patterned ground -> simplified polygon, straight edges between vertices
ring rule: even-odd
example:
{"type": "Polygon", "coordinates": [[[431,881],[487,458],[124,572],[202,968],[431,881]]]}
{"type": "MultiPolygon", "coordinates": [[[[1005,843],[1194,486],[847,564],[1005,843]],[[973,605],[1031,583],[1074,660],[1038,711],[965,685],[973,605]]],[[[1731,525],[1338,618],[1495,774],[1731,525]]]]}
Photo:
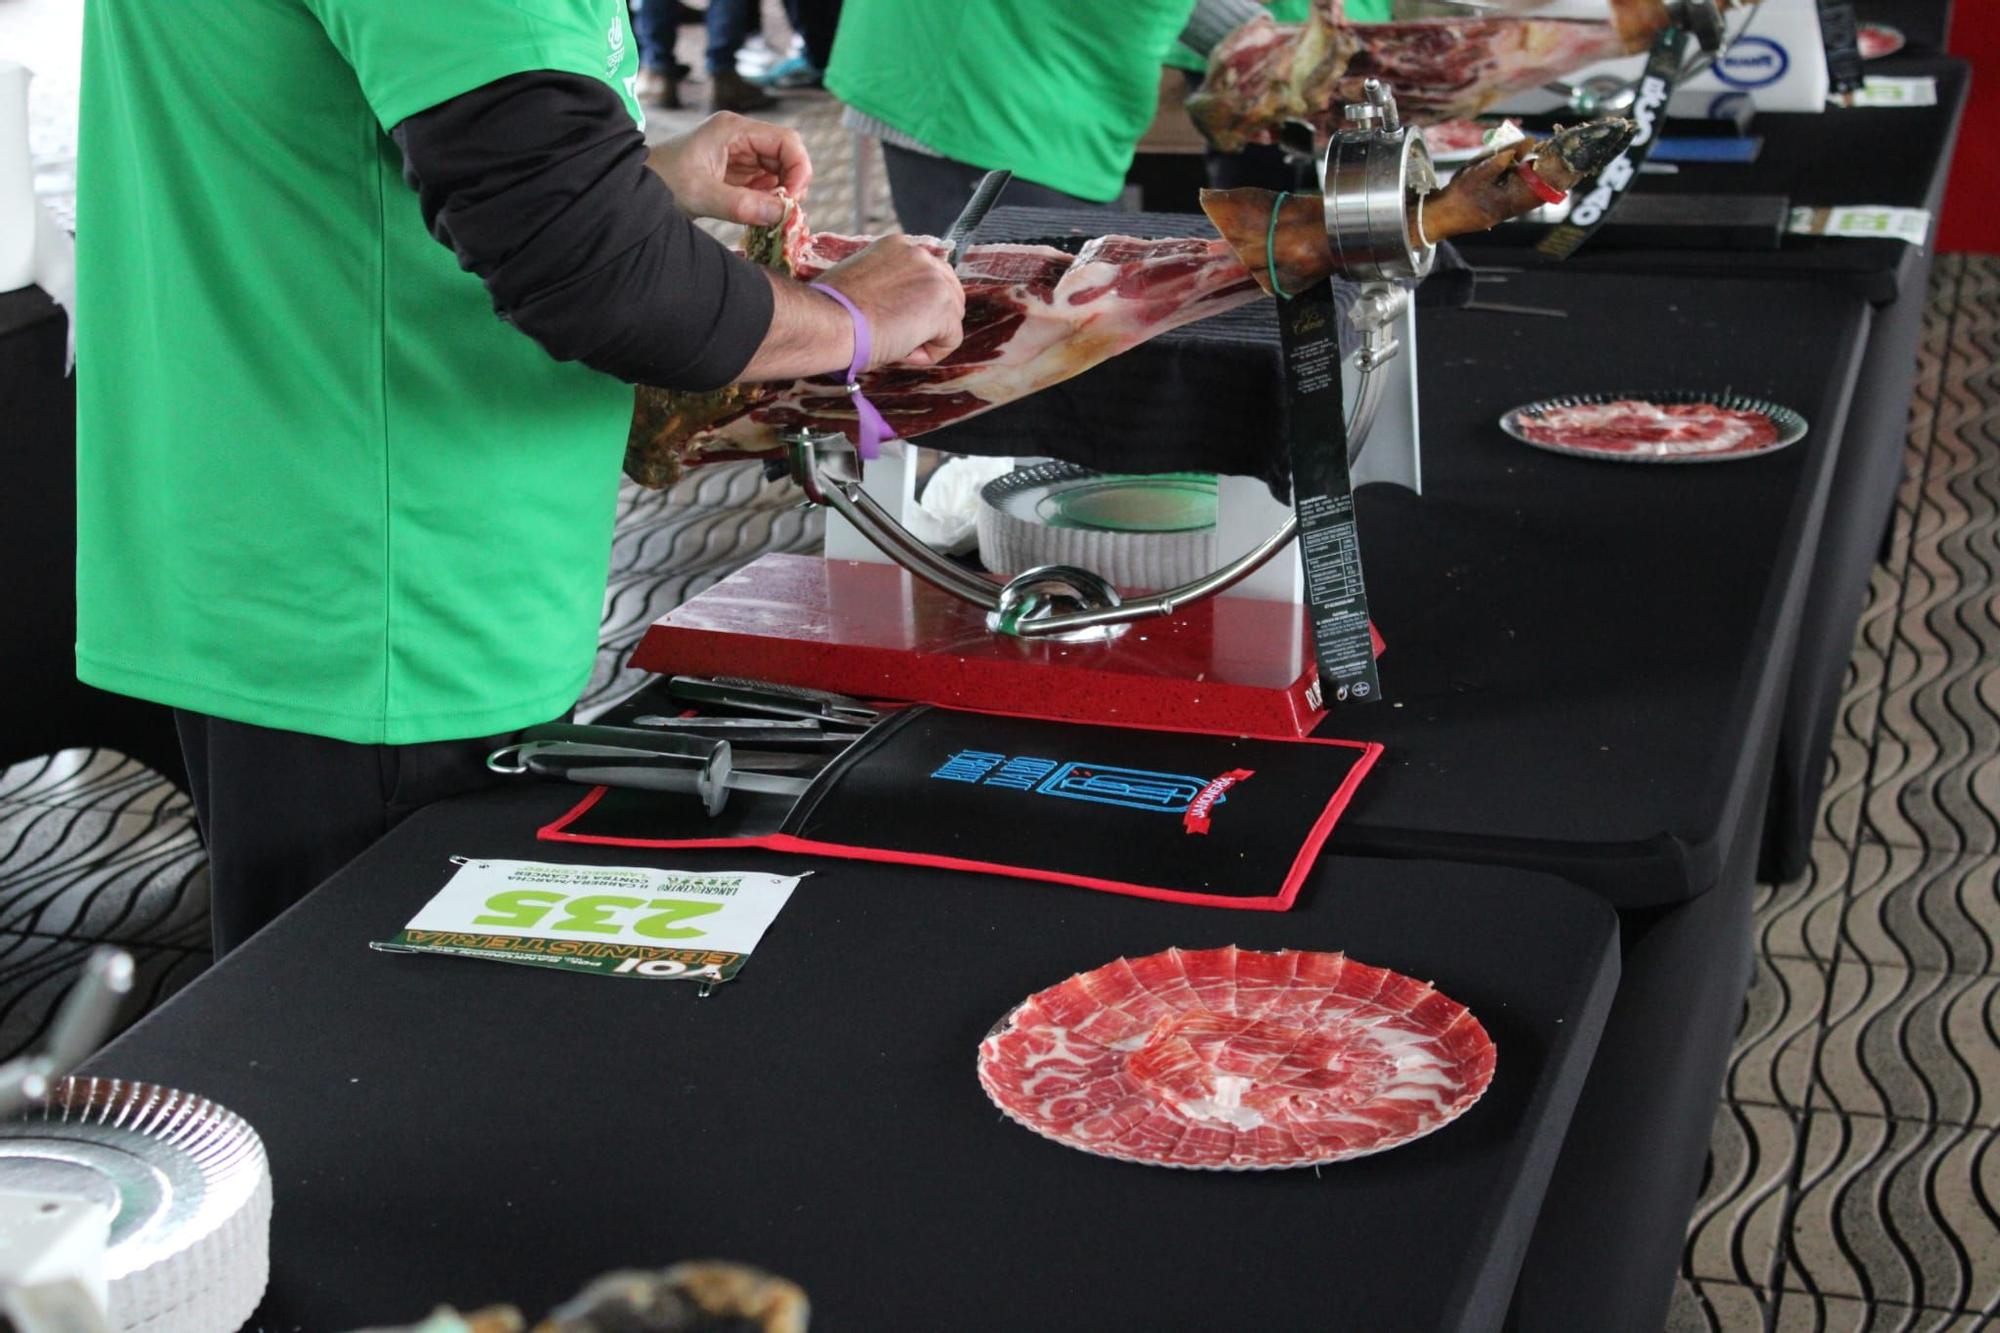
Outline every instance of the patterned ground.
{"type": "MultiPolygon", "coordinates": [[[[2000,345],[2000,260],[1943,257],[1934,280],[1891,559],[1877,571],[1851,665],[1810,873],[1759,892],[1760,961],[1714,1133],[1707,1186],[1692,1219],[1671,1329],[1975,1329],[2000,1310],[2000,674],[2000,345]]],[[[206,966],[206,872],[187,801],[157,775],[113,753],[74,751],[0,770],[0,1058],[36,1037],[92,940],[120,942],[139,958],[145,1007],[170,994],[206,966]]],[[[600,708],[638,683],[618,665],[645,624],[763,549],[808,550],[820,540],[820,517],[794,508],[797,494],[737,465],[705,470],[670,493],[623,495],[599,664],[585,705],[600,708]]],[[[0,8],[0,52],[52,52],[37,90],[35,138],[44,193],[65,209],[75,85],[62,60],[72,0],[14,0],[0,8]]],[[[836,229],[856,226],[856,160],[865,163],[858,216],[870,231],[890,220],[878,158],[857,158],[830,102],[810,95],[788,97],[779,114],[805,132],[818,168],[814,213],[836,229]]],[[[656,135],[694,123],[696,112],[655,116],[656,135]]]]}
{"type": "Polygon", "coordinates": [[[1762,953],[1712,1143],[1708,1183],[1691,1223],[1672,1329],[1975,1329],[2000,1310],[2000,850],[2000,375],[2000,259],[1947,256],[1938,260],[1911,417],[1909,460],[1889,563],[1877,569],[1852,661],[1811,870],[1800,882],[1762,888],[1757,912],[1762,953]]]}

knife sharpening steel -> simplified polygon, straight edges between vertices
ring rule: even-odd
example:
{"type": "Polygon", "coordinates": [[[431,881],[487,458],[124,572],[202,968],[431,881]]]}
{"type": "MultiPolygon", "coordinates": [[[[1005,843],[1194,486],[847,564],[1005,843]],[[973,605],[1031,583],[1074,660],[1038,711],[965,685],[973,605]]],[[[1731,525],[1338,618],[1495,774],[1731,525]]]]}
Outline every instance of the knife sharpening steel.
{"type": "MultiPolygon", "coordinates": [[[[1252,477],[1218,477],[1218,570],[1175,590],[1122,593],[1088,570],[1064,566],[1031,568],[1004,584],[943,558],[910,534],[902,523],[915,505],[913,455],[894,442],[864,469],[853,445],[838,434],[801,437],[789,442],[785,470],[811,504],[829,507],[825,556],[766,554],[654,622],[633,654],[632,665],[666,675],[745,675],[872,699],[920,702],[1073,720],[1210,729],[1254,736],[1301,737],[1325,717],[1296,545],[1298,517],[1252,477]]],[[[1405,281],[1427,273],[1435,250],[1408,238],[1401,194],[1383,183],[1432,179],[1423,139],[1395,117],[1393,99],[1378,87],[1326,146],[1320,165],[1329,234],[1349,276],[1364,283],[1352,313],[1362,344],[1347,366],[1348,436],[1354,483],[1387,482],[1420,490],[1414,320],[1405,281]]]]}

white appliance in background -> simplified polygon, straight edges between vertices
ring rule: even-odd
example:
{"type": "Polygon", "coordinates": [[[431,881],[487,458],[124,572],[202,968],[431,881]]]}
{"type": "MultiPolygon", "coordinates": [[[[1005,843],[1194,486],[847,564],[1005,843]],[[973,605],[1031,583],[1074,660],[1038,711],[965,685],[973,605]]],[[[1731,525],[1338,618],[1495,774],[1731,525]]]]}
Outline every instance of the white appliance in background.
{"type": "MultiPolygon", "coordinates": [[[[1713,67],[1678,85],[1668,113],[1681,118],[1703,118],[1722,114],[1735,100],[1747,96],[1760,111],[1821,111],[1826,108],[1830,85],[1816,0],[1762,0],[1761,5],[1733,7],[1725,16],[1729,41],[1713,67]]],[[[1638,79],[1646,61],[1644,53],[1575,70],[1564,81],[1581,86],[1593,77],[1608,76],[1622,80],[1638,79]]],[[[1603,19],[1606,12],[1604,0],[1552,0],[1534,11],[1536,17],[1603,19]]],[[[1562,109],[1562,98],[1538,89],[1505,101],[1492,109],[1496,113],[1541,114],[1562,109]]]]}
{"type": "Polygon", "coordinates": [[[28,139],[28,94],[31,72],[19,63],[0,59],[0,292],[12,292],[35,282],[38,207],[28,139]]]}

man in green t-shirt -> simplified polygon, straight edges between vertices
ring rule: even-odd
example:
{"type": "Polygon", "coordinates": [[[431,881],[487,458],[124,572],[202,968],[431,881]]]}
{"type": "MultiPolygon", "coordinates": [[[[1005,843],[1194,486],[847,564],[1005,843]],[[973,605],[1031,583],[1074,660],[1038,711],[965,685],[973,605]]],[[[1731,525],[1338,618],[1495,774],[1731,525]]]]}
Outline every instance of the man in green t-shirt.
{"type": "Polygon", "coordinates": [[[857,309],[740,260],[693,226],[688,214],[770,222],[812,174],[795,133],[725,115],[648,155],[633,89],[638,57],[623,0],[88,0],[79,176],[77,665],[83,681],[178,709],[193,794],[208,842],[218,951],[232,946],[419,805],[480,781],[482,754],[515,730],[568,712],[593,664],[632,381],[691,388],[842,370],[851,359],[857,318],[873,325],[875,362],[935,359],[957,344],[964,296],[948,267],[899,238],[879,244],[824,276],[857,309]]]}

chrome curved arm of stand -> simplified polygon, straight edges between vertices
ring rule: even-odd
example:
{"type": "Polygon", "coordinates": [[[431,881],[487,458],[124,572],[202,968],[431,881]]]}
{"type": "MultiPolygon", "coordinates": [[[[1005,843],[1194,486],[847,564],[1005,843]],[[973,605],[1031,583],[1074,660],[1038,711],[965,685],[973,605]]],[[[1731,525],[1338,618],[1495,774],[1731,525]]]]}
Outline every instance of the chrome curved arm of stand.
{"type": "MultiPolygon", "coordinates": [[[[861,488],[857,459],[845,437],[831,436],[794,441],[791,446],[792,476],[812,503],[829,506],[893,561],[943,591],[993,614],[1002,608],[1002,585],[966,570],[932,550],[912,534],[861,488]]],[[[1287,548],[1297,534],[1296,516],[1287,518],[1271,535],[1229,564],[1177,588],[1120,605],[1020,620],[1012,631],[1023,638],[1041,638],[1172,614],[1177,608],[1229,590],[1287,548]]],[[[1354,309],[1364,343],[1355,358],[1361,375],[1347,424],[1350,463],[1359,458],[1366,444],[1380,403],[1384,376],[1376,372],[1397,354],[1401,345],[1388,330],[1390,321],[1401,314],[1408,294],[1387,284],[1369,284],[1354,309]]]]}
{"type": "MultiPolygon", "coordinates": [[[[1180,607],[1224,592],[1244,580],[1286,549],[1298,534],[1298,520],[1293,513],[1272,534],[1233,561],[1203,577],[1169,591],[1107,607],[1024,620],[1013,629],[1020,637],[1037,638],[1171,614],[1180,607]]],[[[1359,458],[1370,435],[1380,401],[1385,377],[1377,372],[1398,353],[1400,344],[1388,331],[1388,320],[1400,315],[1408,296],[1400,288],[1386,287],[1396,298],[1376,307],[1368,304],[1373,288],[1387,284],[1371,284],[1356,307],[1357,321],[1367,308],[1384,317],[1378,322],[1362,324],[1363,346],[1355,357],[1361,376],[1348,418],[1349,464],[1359,458]]]]}

